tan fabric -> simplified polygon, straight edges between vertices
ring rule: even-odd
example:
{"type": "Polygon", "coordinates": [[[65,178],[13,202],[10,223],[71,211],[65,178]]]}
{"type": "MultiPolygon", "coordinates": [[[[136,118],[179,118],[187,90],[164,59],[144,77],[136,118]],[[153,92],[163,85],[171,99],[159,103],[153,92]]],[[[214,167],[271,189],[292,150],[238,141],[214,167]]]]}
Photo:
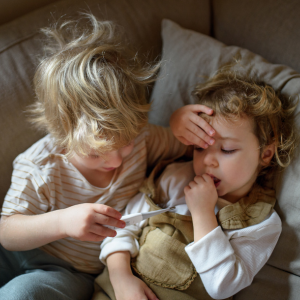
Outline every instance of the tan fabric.
{"type": "Polygon", "coordinates": [[[275,195],[275,191],[272,189],[263,188],[257,185],[253,189],[248,196],[243,198],[234,204],[226,206],[219,211],[217,215],[218,221],[223,229],[239,229],[243,228],[257,224],[261,222],[269,215],[273,208],[275,204],[276,200],[275,195]]]}
{"type": "MultiPolygon", "coordinates": [[[[141,243],[142,245],[139,254],[135,260],[133,260],[132,265],[139,275],[140,275],[148,282],[164,287],[181,290],[186,290],[198,274],[188,256],[185,252],[185,248],[186,244],[178,240],[181,236],[181,232],[171,225],[172,226],[166,224],[158,228],[151,226],[146,229],[141,239],[141,243]]],[[[170,222],[174,221],[172,217],[168,219],[170,222]]]]}
{"type": "MultiPolygon", "coordinates": [[[[167,289],[150,282],[145,281],[147,284],[160,300],[164,299],[169,300],[211,300],[211,297],[208,295],[205,296],[205,289],[199,276],[198,275],[187,290],[183,291],[172,289],[167,289]],[[201,298],[195,298],[200,289],[202,290],[201,294],[201,298]]],[[[109,278],[108,268],[105,268],[102,274],[97,277],[95,281],[95,289],[94,294],[92,300],[116,300],[113,288],[109,278]]],[[[232,297],[227,299],[228,300],[232,299],[232,297]]]]}
{"type": "Polygon", "coordinates": [[[95,279],[95,283],[94,288],[95,286],[94,294],[92,298],[92,300],[116,300],[113,288],[109,278],[108,268],[106,267],[102,273],[95,279]]]}

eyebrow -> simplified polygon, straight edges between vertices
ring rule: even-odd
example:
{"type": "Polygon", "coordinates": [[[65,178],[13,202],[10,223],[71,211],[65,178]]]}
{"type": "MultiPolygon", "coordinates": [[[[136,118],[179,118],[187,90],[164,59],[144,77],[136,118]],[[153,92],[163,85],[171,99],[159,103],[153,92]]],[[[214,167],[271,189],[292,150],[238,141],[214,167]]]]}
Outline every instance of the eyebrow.
{"type": "Polygon", "coordinates": [[[219,139],[223,140],[228,139],[236,141],[240,141],[242,140],[232,137],[220,137],[219,139]]]}

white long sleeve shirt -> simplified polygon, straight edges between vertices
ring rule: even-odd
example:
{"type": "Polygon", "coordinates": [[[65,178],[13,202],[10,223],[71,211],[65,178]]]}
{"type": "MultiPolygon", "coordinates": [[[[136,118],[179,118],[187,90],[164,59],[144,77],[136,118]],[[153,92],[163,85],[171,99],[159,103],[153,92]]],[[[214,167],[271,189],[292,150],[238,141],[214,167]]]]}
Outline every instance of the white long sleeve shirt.
{"type": "MultiPolygon", "coordinates": [[[[250,285],[254,277],[267,261],[272,253],[280,235],[281,231],[281,221],[277,213],[273,210],[267,218],[261,223],[241,229],[235,230],[224,230],[219,226],[198,241],[191,243],[185,247],[186,252],[191,260],[201,278],[204,285],[209,295],[215,299],[223,299],[232,296],[244,288],[250,285]]],[[[186,163],[175,163],[168,166],[163,173],[160,179],[158,190],[162,199],[168,201],[167,206],[176,206],[176,213],[190,215],[189,211],[185,203],[184,188],[195,176],[193,171],[192,162],[186,163]]],[[[100,259],[105,265],[107,256],[117,251],[129,251],[132,257],[136,256],[139,250],[138,237],[143,227],[147,226],[147,219],[137,224],[121,229],[117,229],[118,235],[114,238],[108,238],[102,241],[100,259]]],[[[127,206],[125,214],[130,214],[138,212],[148,212],[150,208],[145,199],[144,194],[140,193],[133,198],[127,206]]],[[[220,208],[224,207],[225,200],[218,202],[215,210],[216,214],[220,208]]]]}

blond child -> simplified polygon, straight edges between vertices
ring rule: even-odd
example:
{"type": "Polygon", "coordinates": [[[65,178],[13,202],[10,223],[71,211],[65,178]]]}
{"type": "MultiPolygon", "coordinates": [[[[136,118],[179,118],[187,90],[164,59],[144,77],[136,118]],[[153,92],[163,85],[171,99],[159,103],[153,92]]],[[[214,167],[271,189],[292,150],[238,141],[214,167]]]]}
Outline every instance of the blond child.
{"type": "MultiPolygon", "coordinates": [[[[104,237],[114,237],[116,232],[102,225],[115,226],[121,229],[126,224],[120,220],[121,214],[129,200],[136,194],[145,176],[147,166],[154,166],[159,159],[166,159],[183,154],[187,149],[173,137],[170,129],[147,125],[147,113],[150,107],[146,100],[146,86],[153,81],[159,65],[147,66],[143,65],[121,40],[120,36],[111,22],[99,22],[93,15],[87,15],[90,25],[86,27],[71,21],[66,21],[62,25],[44,30],[50,41],[47,46],[48,54],[41,62],[35,75],[34,82],[37,100],[31,109],[32,120],[34,124],[48,134],[15,159],[11,186],[5,198],[1,213],[0,234],[0,299],[89,299],[93,292],[93,282],[95,275],[101,272],[103,266],[99,259],[99,246],[104,237]]],[[[209,140],[209,136],[205,135],[204,139],[209,140]]],[[[205,143],[201,138],[198,143],[205,143]]],[[[207,125],[208,131],[212,127],[207,125]]]]}
{"type": "MultiPolygon", "coordinates": [[[[151,218],[147,221],[118,230],[116,238],[106,238],[102,244],[100,258],[102,262],[107,264],[112,287],[102,285],[107,270],[97,279],[98,283],[112,299],[150,299],[141,287],[140,280],[145,281],[160,300],[175,299],[223,299],[231,297],[242,289],[250,285],[254,277],[268,260],[276,244],[281,232],[281,221],[274,209],[276,199],[274,190],[266,186],[274,174],[289,165],[297,142],[294,112],[295,106],[291,101],[278,96],[270,86],[240,77],[229,69],[223,68],[206,83],[195,88],[194,93],[201,104],[210,107],[215,113],[211,116],[201,116],[215,128],[214,144],[205,149],[198,146],[194,147],[193,161],[158,165],[144,184],[141,193],[134,197],[127,207],[126,214],[156,210],[162,207],[176,207],[175,212],[168,212],[151,218]],[[131,265],[140,278],[135,277],[130,267],[130,257],[132,257],[131,265]]],[[[194,109],[187,106],[175,112],[171,118],[171,127],[194,109]]],[[[177,128],[173,130],[179,137],[183,130],[177,128]]],[[[190,143],[189,139],[185,139],[185,143],[190,143]]]]}

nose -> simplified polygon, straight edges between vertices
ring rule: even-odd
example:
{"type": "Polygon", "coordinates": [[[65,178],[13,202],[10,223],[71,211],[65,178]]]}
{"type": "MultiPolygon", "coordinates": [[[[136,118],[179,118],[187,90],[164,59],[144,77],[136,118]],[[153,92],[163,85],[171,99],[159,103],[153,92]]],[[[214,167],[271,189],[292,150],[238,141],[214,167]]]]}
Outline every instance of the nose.
{"type": "Polygon", "coordinates": [[[218,165],[218,161],[216,156],[214,152],[208,151],[209,152],[205,153],[204,162],[205,165],[210,166],[217,167],[218,165]]]}
{"type": "Polygon", "coordinates": [[[112,167],[116,168],[118,167],[122,164],[123,158],[120,152],[120,151],[116,150],[118,151],[115,151],[111,152],[111,154],[107,160],[107,162],[111,168],[112,167]]]}

